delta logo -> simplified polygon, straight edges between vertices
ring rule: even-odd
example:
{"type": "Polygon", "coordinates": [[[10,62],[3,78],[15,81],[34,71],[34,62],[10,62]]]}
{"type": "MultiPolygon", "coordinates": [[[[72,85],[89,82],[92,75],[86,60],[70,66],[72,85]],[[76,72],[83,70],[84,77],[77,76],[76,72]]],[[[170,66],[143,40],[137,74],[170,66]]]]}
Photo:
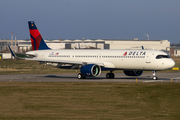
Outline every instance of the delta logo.
{"type": "Polygon", "coordinates": [[[127,55],[127,52],[126,52],[122,55],[125,56],[127,55]]]}
{"type": "Polygon", "coordinates": [[[133,51],[128,52],[130,53],[126,52],[122,55],[124,56],[131,55],[146,55],[146,52],[143,51],[139,52],[133,51]]]}
{"type": "Polygon", "coordinates": [[[59,53],[55,53],[55,55],[59,55],[59,53]]]}

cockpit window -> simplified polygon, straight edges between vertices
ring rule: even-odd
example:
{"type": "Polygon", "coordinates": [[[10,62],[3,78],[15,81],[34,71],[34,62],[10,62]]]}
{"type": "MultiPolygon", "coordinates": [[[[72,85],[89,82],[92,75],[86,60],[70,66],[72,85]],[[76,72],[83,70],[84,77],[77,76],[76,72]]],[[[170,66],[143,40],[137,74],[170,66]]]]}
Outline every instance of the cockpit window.
{"type": "Polygon", "coordinates": [[[171,57],[168,55],[158,55],[157,54],[156,59],[169,58],[171,57]]]}

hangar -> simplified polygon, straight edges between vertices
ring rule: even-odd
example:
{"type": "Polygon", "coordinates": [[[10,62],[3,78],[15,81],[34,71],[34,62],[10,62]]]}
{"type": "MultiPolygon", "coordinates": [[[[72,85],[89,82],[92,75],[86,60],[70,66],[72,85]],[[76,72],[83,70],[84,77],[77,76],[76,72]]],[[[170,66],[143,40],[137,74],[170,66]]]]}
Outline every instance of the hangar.
{"type": "MultiPolygon", "coordinates": [[[[67,40],[69,39],[63,40],[45,40],[45,41],[50,48],[55,49],[142,49],[142,45],[144,48],[145,49],[150,49],[161,50],[167,52],[169,55],[170,49],[170,41],[166,40],[138,40],[138,38],[136,38],[134,39],[129,40],[123,39],[85,39],[79,40],[81,39],[73,40],[67,40]]],[[[2,52],[9,51],[7,45],[10,45],[13,51],[18,52],[26,52],[31,50],[31,41],[29,40],[0,40],[0,52],[2,52]]]]}
{"type": "Polygon", "coordinates": [[[172,46],[170,50],[170,56],[175,56],[180,57],[180,47],[178,46],[172,46]]]}

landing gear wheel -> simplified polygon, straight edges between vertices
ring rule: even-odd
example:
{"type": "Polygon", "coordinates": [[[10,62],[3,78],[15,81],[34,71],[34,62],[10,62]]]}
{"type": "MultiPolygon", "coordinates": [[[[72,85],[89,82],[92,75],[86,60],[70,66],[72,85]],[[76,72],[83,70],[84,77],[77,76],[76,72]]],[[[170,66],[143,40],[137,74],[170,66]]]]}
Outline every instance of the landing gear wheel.
{"type": "Polygon", "coordinates": [[[86,79],[86,77],[80,73],[77,75],[78,80],[79,79],[86,79]]]}
{"type": "Polygon", "coordinates": [[[153,76],[152,80],[153,79],[154,80],[158,80],[158,77],[157,76],[153,76]]]}
{"type": "Polygon", "coordinates": [[[153,75],[153,78],[151,79],[156,80],[159,78],[156,76],[156,71],[152,71],[153,75]]]}
{"type": "Polygon", "coordinates": [[[110,73],[107,73],[106,76],[107,79],[110,79],[110,73]]]}
{"type": "Polygon", "coordinates": [[[78,79],[81,79],[82,77],[81,73],[80,72],[77,76],[78,79]]]}
{"type": "Polygon", "coordinates": [[[106,76],[107,79],[113,79],[115,77],[114,73],[107,73],[106,76]]]}
{"type": "Polygon", "coordinates": [[[113,78],[115,77],[114,73],[110,73],[110,78],[114,79],[113,78]]]}

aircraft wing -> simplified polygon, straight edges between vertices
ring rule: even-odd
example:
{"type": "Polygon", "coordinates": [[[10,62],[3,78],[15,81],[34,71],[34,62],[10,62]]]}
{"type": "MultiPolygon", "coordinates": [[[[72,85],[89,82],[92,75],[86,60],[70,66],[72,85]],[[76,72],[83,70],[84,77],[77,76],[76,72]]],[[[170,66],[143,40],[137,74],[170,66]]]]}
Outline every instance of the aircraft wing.
{"type": "Polygon", "coordinates": [[[63,60],[59,60],[45,59],[41,59],[29,58],[25,58],[25,60],[30,60],[42,62],[47,62],[58,63],[71,64],[83,65],[90,64],[94,64],[98,65],[102,67],[103,67],[106,65],[102,62],[89,62],[83,61],[85,62],[79,61],[69,61],[65,60],[67,61],[63,60]]]}

